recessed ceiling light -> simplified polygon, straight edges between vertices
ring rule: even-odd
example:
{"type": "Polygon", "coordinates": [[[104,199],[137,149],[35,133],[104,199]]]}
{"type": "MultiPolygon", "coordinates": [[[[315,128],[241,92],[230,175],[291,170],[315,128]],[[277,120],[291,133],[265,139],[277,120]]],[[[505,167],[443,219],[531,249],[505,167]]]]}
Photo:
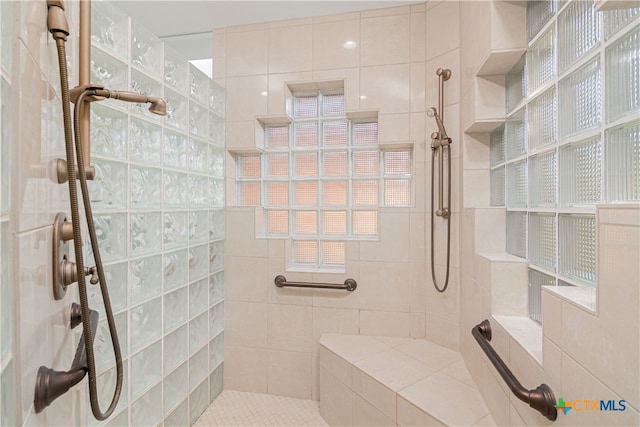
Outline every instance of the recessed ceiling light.
{"type": "Polygon", "coordinates": [[[266,97],[268,96],[268,92],[266,91],[262,91],[260,94],[261,96],[266,97]]]}
{"type": "Polygon", "coordinates": [[[367,96],[365,95],[360,95],[360,99],[362,100],[366,100],[367,98],[367,96]]]}
{"type": "Polygon", "coordinates": [[[348,49],[352,49],[356,47],[357,45],[355,41],[349,40],[343,44],[343,45],[344,48],[348,49]]]}

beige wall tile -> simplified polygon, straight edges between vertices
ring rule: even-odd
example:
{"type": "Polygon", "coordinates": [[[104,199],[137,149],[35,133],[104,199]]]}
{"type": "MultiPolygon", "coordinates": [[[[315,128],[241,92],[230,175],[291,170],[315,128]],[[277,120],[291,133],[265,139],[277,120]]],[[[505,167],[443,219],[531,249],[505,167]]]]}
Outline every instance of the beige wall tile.
{"type": "Polygon", "coordinates": [[[386,336],[408,338],[410,337],[410,320],[409,313],[387,312],[364,310],[360,310],[360,334],[367,335],[386,336]]]}
{"type": "Polygon", "coordinates": [[[542,295],[542,314],[544,321],[542,326],[543,328],[543,336],[559,346],[562,346],[562,301],[558,297],[553,295],[550,293],[543,290],[542,295]]]}
{"type": "MultiPolygon", "coordinates": [[[[226,38],[226,76],[232,76],[255,75],[267,73],[268,55],[268,31],[261,29],[256,30],[236,32],[231,31],[227,31],[226,38]]],[[[229,97],[229,93],[227,93],[227,100],[229,97]]]]}
{"type": "Polygon", "coordinates": [[[267,97],[260,94],[268,90],[267,75],[256,75],[258,76],[234,77],[228,77],[226,81],[226,122],[243,121],[254,121],[256,116],[262,116],[267,114],[267,97]]]}
{"type": "Polygon", "coordinates": [[[271,286],[268,275],[268,267],[266,258],[255,258],[234,256],[232,257],[227,257],[225,265],[225,295],[227,300],[255,302],[267,302],[268,290],[271,286]]]}
{"type": "Polygon", "coordinates": [[[288,72],[280,74],[270,73],[268,77],[268,115],[282,115],[286,114],[286,101],[289,90],[285,87],[287,83],[312,80],[312,74],[309,70],[302,72],[296,72],[294,73],[288,72]]]}
{"type": "Polygon", "coordinates": [[[411,51],[410,56],[411,62],[420,62],[425,60],[426,48],[426,16],[424,4],[420,5],[412,6],[411,15],[411,51]]]}
{"type": "Polygon", "coordinates": [[[410,67],[408,63],[406,64],[384,65],[363,67],[360,69],[361,79],[360,85],[361,95],[366,95],[367,99],[361,101],[360,108],[365,109],[379,109],[383,113],[405,113],[410,111],[410,67]]]}
{"type": "Polygon", "coordinates": [[[358,395],[354,393],[353,398],[353,426],[389,426],[394,427],[396,426],[396,422],[387,417],[381,412],[358,395]]]}
{"type": "MultiPolygon", "coordinates": [[[[400,114],[380,114],[378,117],[378,138],[379,142],[404,142],[411,141],[410,136],[410,123],[411,115],[407,113],[402,113],[400,114]]],[[[367,101],[362,101],[363,103],[367,101]]]]}
{"type": "Polygon", "coordinates": [[[327,370],[321,367],[320,370],[320,414],[327,423],[332,426],[346,426],[353,425],[353,405],[352,400],[353,392],[345,385],[328,372],[327,370]]]}
{"type": "Polygon", "coordinates": [[[406,427],[441,426],[443,423],[435,419],[425,412],[415,406],[402,397],[398,396],[397,399],[397,423],[399,426],[406,427]]]}
{"type": "Polygon", "coordinates": [[[387,417],[395,420],[397,412],[396,407],[396,393],[360,370],[356,366],[352,366],[353,371],[352,375],[353,381],[353,392],[358,395],[376,408],[387,417]]]}
{"type": "Polygon", "coordinates": [[[410,14],[402,14],[400,15],[388,15],[362,19],[361,24],[361,66],[381,65],[401,63],[406,63],[410,61],[410,52],[411,47],[410,42],[411,31],[410,24],[410,14]]]}
{"type": "Polygon", "coordinates": [[[304,25],[300,26],[271,28],[268,35],[269,45],[269,73],[288,73],[298,71],[306,71],[312,69],[312,25],[304,25]]]}
{"type": "Polygon", "coordinates": [[[436,343],[455,350],[459,350],[460,346],[460,328],[458,322],[453,322],[434,316],[427,314],[426,317],[426,338],[436,343]]]}
{"type": "Polygon", "coordinates": [[[225,302],[225,346],[233,346],[263,348],[267,348],[267,304],[235,301],[227,299],[225,302]]]}
{"type": "MultiPolygon", "coordinates": [[[[379,214],[379,222],[380,242],[361,242],[360,247],[360,257],[361,261],[380,261],[402,263],[407,263],[409,260],[409,247],[407,243],[409,239],[409,215],[405,213],[393,213],[386,211],[379,214]]],[[[361,266],[361,275],[365,271],[361,266]]]]}
{"type": "Polygon", "coordinates": [[[426,22],[426,39],[428,40],[426,54],[427,60],[432,59],[459,47],[460,41],[459,8],[459,2],[455,1],[444,1],[431,9],[427,3],[426,22]]]}
{"type": "Polygon", "coordinates": [[[360,63],[360,19],[346,20],[320,23],[316,23],[313,28],[313,70],[359,67],[360,63]],[[350,49],[344,47],[344,43],[348,41],[352,41],[356,43],[356,47],[350,49]]]}
{"type": "Polygon", "coordinates": [[[248,348],[229,346],[227,341],[225,348],[224,381],[224,385],[226,389],[259,393],[267,393],[267,370],[268,352],[262,349],[248,348]]]}
{"type": "Polygon", "coordinates": [[[268,350],[268,393],[277,395],[286,396],[303,399],[311,399],[312,395],[312,357],[311,353],[292,352],[286,351],[268,350]]]}
{"type": "Polygon", "coordinates": [[[400,263],[372,262],[361,262],[361,278],[362,284],[357,290],[360,294],[360,309],[377,310],[404,312],[410,312],[411,287],[410,272],[409,264],[400,263]]]}
{"type": "Polygon", "coordinates": [[[411,112],[422,112],[426,111],[425,102],[425,88],[426,84],[425,77],[425,66],[424,62],[419,62],[417,63],[412,63],[410,70],[411,87],[410,100],[410,108],[411,112]]]}
{"type": "Polygon", "coordinates": [[[359,314],[358,310],[352,309],[348,309],[321,307],[313,307],[313,339],[312,337],[314,352],[318,348],[320,337],[325,333],[339,333],[356,335],[359,331],[359,314]]]}
{"type": "Polygon", "coordinates": [[[303,352],[311,352],[313,348],[312,343],[312,308],[304,306],[283,305],[277,304],[269,304],[268,334],[268,347],[272,349],[303,352]]]}

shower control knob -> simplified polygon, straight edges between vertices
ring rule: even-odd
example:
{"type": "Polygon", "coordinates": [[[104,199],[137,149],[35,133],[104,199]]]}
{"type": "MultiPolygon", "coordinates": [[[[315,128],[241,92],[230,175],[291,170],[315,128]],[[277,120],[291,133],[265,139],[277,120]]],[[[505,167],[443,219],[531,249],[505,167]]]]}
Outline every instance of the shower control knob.
{"type": "MultiPolygon", "coordinates": [[[[65,257],[61,263],[60,269],[62,276],[62,282],[66,286],[78,281],[77,268],[76,263],[69,261],[65,257]]],[[[84,276],[91,276],[90,281],[91,284],[97,284],[99,281],[96,266],[90,267],[84,267],[84,276]]]]}

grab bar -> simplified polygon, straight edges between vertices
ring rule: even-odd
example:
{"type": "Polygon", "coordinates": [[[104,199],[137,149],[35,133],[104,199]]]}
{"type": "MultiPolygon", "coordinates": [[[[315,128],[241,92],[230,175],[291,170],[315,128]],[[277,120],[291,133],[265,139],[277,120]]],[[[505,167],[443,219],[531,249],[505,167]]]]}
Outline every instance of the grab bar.
{"type": "Polygon", "coordinates": [[[357,282],[353,279],[350,278],[345,280],[344,284],[319,283],[311,282],[288,282],[285,276],[281,275],[275,276],[274,282],[277,287],[293,287],[312,288],[335,289],[344,289],[351,292],[357,288],[357,282]]]}
{"type": "Polygon", "coordinates": [[[489,342],[492,338],[490,321],[486,319],[472,329],[472,334],[482,349],[507,385],[516,397],[538,411],[551,421],[555,421],[557,417],[556,399],[552,389],[546,384],[542,384],[533,390],[528,390],[523,387],[492,347],[489,342]]]}

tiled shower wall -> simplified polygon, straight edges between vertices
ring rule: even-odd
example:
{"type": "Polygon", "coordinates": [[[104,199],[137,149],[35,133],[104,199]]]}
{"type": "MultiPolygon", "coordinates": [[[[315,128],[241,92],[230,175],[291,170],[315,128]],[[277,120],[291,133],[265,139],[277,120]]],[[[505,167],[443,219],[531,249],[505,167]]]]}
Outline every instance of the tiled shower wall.
{"type": "MultiPolygon", "coordinates": [[[[453,348],[457,348],[459,336],[457,236],[458,202],[453,202],[451,285],[447,293],[438,295],[431,284],[429,235],[429,203],[431,157],[425,136],[436,129],[435,123],[426,117],[426,107],[437,106],[437,67],[452,68],[454,77],[446,84],[445,122],[453,140],[453,174],[456,187],[460,151],[457,122],[458,100],[458,6],[450,7],[447,1],[410,6],[227,28],[214,31],[214,78],[225,86],[227,95],[226,138],[228,151],[241,151],[256,144],[256,116],[285,115],[286,83],[344,80],[345,110],[378,110],[378,143],[413,143],[415,193],[413,206],[405,208],[380,208],[379,213],[379,242],[346,241],[346,274],[309,273],[286,271],[285,240],[256,238],[254,207],[236,206],[235,160],[230,153],[227,157],[227,207],[225,385],[229,389],[269,393],[306,398],[318,398],[318,340],[323,332],[428,338],[453,348]],[[285,274],[288,280],[341,283],[348,277],[357,279],[357,291],[278,289],[272,283],[277,274],[285,274]],[[443,26],[451,29],[449,37],[441,36],[443,43],[431,45],[425,41],[437,36],[443,26]],[[348,49],[342,45],[349,40],[356,42],[356,48],[348,49]]],[[[444,276],[445,249],[441,247],[436,259],[439,279],[444,276]]],[[[439,243],[446,229],[441,227],[437,230],[439,243]]]]}
{"type": "MultiPolygon", "coordinates": [[[[110,89],[135,91],[168,99],[168,114],[164,119],[148,112],[145,105],[126,104],[110,100],[92,104],[92,154],[98,177],[89,185],[94,215],[124,360],[124,387],[118,408],[107,423],[111,425],[190,425],[222,390],[223,367],[224,229],[224,91],[208,78],[109,3],[93,1],[91,80],[110,89]]],[[[64,155],[56,50],[46,29],[46,2],[2,2],[3,81],[2,208],[2,272],[13,272],[19,286],[2,276],[2,324],[15,331],[13,336],[2,333],[2,424],[67,425],[98,425],[90,413],[86,380],[37,416],[32,412],[33,388],[37,368],[43,364],[63,371],[69,368],[81,331],[68,332],[68,306],[79,298],[73,285],[62,302],[53,301],[51,289],[51,222],[56,212],[68,212],[67,185],[54,184],[46,175],[47,162],[64,155]],[[4,202],[7,179],[11,182],[11,209],[4,202]],[[10,144],[7,131],[19,129],[18,144],[10,144]],[[4,56],[8,44],[14,49],[9,67],[4,56]],[[8,258],[6,245],[14,249],[8,258]],[[11,170],[5,166],[11,157],[11,170]]],[[[111,398],[115,381],[115,367],[100,293],[96,287],[90,287],[90,304],[102,314],[95,343],[101,407],[104,411],[111,398]]],[[[73,75],[77,75],[77,2],[65,2],[72,34],[66,48],[73,75]]],[[[85,233],[88,266],[92,261],[90,242],[85,233]]],[[[70,86],[78,81],[72,76],[70,86]]]]}

